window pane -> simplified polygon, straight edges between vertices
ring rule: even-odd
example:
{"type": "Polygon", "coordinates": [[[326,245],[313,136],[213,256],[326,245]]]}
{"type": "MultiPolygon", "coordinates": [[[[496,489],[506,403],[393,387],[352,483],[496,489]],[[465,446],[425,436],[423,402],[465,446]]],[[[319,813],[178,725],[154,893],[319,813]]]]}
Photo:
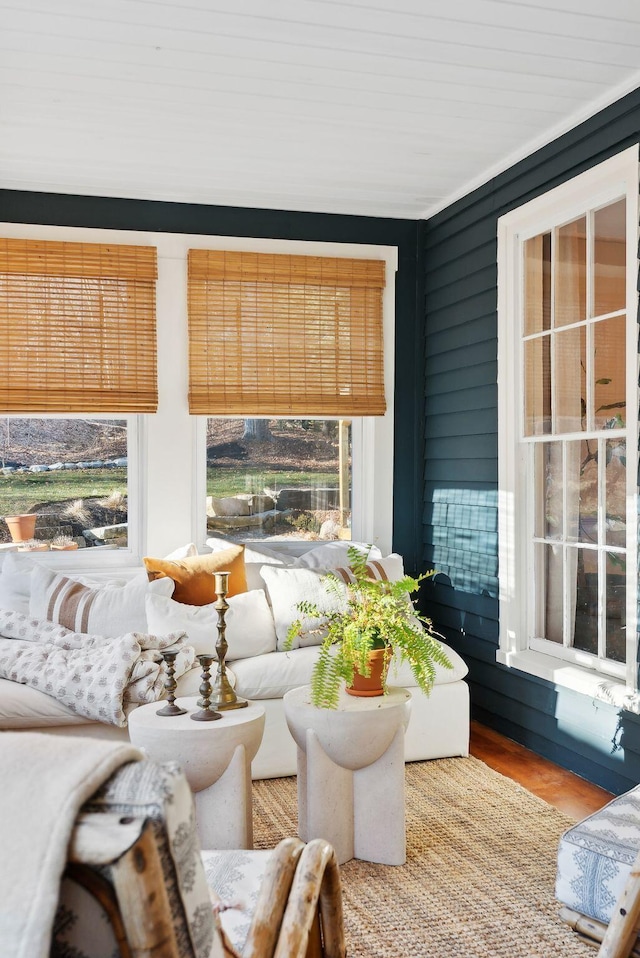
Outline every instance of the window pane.
{"type": "MultiPolygon", "coordinates": [[[[128,541],[127,455],[127,424],[125,420],[64,419],[2,417],[0,421],[2,468],[0,475],[0,513],[3,517],[34,512],[37,516],[34,531],[22,549],[79,548],[101,545],[126,548],[128,541]]],[[[0,542],[10,542],[11,538],[6,522],[0,524],[0,542]]]]}
{"type": "Polygon", "coordinates": [[[557,333],[554,340],[555,350],[554,356],[555,362],[554,382],[555,400],[555,431],[559,433],[566,432],[576,432],[586,428],[586,331],[584,326],[557,333]]]}
{"type": "Polygon", "coordinates": [[[544,457],[543,473],[537,467],[537,475],[544,475],[544,514],[542,523],[536,523],[537,529],[537,534],[549,539],[561,539],[563,534],[563,476],[562,443],[556,442],[538,444],[538,454],[544,457]]]}
{"type": "Polygon", "coordinates": [[[559,545],[546,545],[542,547],[544,551],[545,610],[544,636],[547,640],[561,644],[563,643],[563,548],[559,545]]]}
{"type": "Polygon", "coordinates": [[[606,584],[606,656],[614,661],[624,663],[626,659],[626,556],[608,552],[607,557],[606,584]]]}
{"type": "Polygon", "coordinates": [[[558,229],[556,234],[555,267],[555,291],[554,302],[556,327],[568,325],[586,319],[586,216],[581,218],[558,229]]]}
{"type": "Polygon", "coordinates": [[[575,611],[572,645],[575,649],[597,655],[598,651],[598,555],[597,550],[573,549],[568,552],[575,567],[572,573],[575,583],[575,598],[570,604],[570,611],[572,604],[575,611]]]}
{"type": "Polygon", "coordinates": [[[550,329],[551,300],[551,235],[547,233],[536,236],[525,242],[524,247],[525,269],[525,293],[524,326],[525,336],[550,329]]]}
{"type": "Polygon", "coordinates": [[[606,545],[625,547],[626,543],[626,445],[624,440],[607,440],[606,447],[606,545]]]}
{"type": "Polygon", "coordinates": [[[597,545],[598,541],[598,448],[596,440],[566,442],[566,496],[567,526],[566,533],[567,541],[587,543],[597,545]]]}
{"type": "Polygon", "coordinates": [[[207,432],[207,530],[210,535],[219,535],[239,541],[256,538],[349,539],[351,534],[351,422],[344,420],[239,419],[209,418],[207,432]]]}
{"type": "Polygon", "coordinates": [[[550,339],[548,335],[538,339],[526,341],[524,345],[525,377],[525,435],[543,435],[551,432],[551,399],[550,376],[550,339]]]}
{"type": "Polygon", "coordinates": [[[594,367],[595,383],[594,388],[595,428],[624,428],[626,420],[625,410],[626,404],[625,382],[626,376],[626,318],[622,316],[594,323],[594,367]]]}
{"type": "Polygon", "coordinates": [[[624,199],[594,212],[594,316],[626,308],[626,202],[624,199]]]}

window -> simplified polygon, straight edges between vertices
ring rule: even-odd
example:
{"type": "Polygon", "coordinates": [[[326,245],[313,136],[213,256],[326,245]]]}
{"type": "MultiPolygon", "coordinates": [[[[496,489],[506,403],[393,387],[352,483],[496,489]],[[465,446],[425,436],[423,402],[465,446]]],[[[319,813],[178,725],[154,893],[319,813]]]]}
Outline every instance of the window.
{"type": "Polygon", "coordinates": [[[28,513],[35,516],[35,525],[29,536],[10,534],[10,522],[0,522],[0,543],[16,542],[19,551],[38,552],[45,550],[66,551],[102,546],[115,549],[129,547],[128,455],[130,435],[136,429],[124,419],[0,416],[0,515],[5,518],[28,513]]]}
{"type": "MultiPolygon", "coordinates": [[[[89,546],[129,547],[128,472],[128,423],[122,419],[105,419],[105,415],[152,412],[157,408],[156,339],[156,303],[157,254],[153,246],[4,237],[0,239],[0,397],[3,470],[0,479],[0,514],[6,516],[22,512],[37,513],[37,524],[28,544],[21,537],[19,549],[33,551],[64,545],[66,550],[89,546]],[[92,415],[88,418],[62,418],[55,413],[92,415]]],[[[0,529],[0,542],[7,542],[6,522],[0,529]]]]}
{"type": "Polygon", "coordinates": [[[637,148],[628,151],[502,218],[499,225],[499,360],[501,641],[498,661],[636,708],[637,482],[637,280],[638,167],[637,148]]]}
{"type": "MultiPolygon", "coordinates": [[[[228,538],[348,538],[352,529],[352,462],[364,463],[351,455],[351,430],[364,436],[363,417],[382,417],[386,411],[383,308],[386,262],[376,259],[191,249],[189,253],[189,405],[192,413],[209,415],[207,442],[207,531],[225,534],[228,538]],[[220,419],[241,414],[243,419],[220,419]]],[[[361,453],[365,443],[355,441],[361,453]]]]}

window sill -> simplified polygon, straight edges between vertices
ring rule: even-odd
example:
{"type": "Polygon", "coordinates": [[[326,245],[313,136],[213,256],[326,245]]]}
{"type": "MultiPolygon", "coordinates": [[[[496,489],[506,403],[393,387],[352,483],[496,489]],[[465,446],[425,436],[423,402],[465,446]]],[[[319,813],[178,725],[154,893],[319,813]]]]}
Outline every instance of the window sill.
{"type": "Polygon", "coordinates": [[[604,675],[587,668],[583,668],[539,652],[525,651],[508,652],[499,649],[496,654],[496,661],[506,666],[551,682],[556,685],[589,696],[594,699],[631,712],[640,715],[640,694],[627,686],[621,681],[613,677],[604,675]]]}

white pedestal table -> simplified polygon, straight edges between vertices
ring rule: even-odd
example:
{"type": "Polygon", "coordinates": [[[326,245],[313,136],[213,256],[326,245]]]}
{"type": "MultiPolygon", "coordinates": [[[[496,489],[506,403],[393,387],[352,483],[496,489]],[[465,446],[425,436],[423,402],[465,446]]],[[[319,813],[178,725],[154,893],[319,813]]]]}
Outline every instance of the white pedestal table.
{"type": "Polygon", "coordinates": [[[387,695],[372,697],[353,697],[342,690],[337,710],[318,708],[310,704],[310,687],[304,686],[285,693],[284,706],[288,727],[297,745],[297,773],[299,834],[303,841],[322,837],[333,845],[340,864],[354,858],[391,865],[402,865],[406,860],[404,735],[409,719],[411,692],[402,688],[390,688],[387,695]]]}
{"type": "Polygon", "coordinates": [[[259,748],[264,730],[265,712],[263,707],[251,704],[245,708],[222,711],[220,720],[205,722],[192,720],[189,715],[199,710],[197,696],[176,699],[176,704],[187,710],[187,714],[176,716],[158,716],[157,711],[166,703],[156,702],[141,706],[133,710],[128,719],[130,741],[142,749],[154,761],[177,761],[184,771],[194,795],[198,831],[202,847],[206,849],[252,848],[253,844],[253,826],[251,792],[251,762],[259,748]]]}

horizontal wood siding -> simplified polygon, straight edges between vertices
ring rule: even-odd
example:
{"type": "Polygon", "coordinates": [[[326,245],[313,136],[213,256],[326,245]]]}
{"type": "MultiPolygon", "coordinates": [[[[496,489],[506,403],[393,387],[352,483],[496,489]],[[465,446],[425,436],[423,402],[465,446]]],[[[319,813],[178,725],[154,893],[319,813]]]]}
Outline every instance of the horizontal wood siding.
{"type": "Polygon", "coordinates": [[[437,627],[469,663],[473,715],[501,732],[611,791],[619,792],[640,781],[640,720],[635,716],[495,663],[499,626],[497,548],[497,217],[632,145],[640,139],[640,91],[635,91],[446,209],[426,222],[424,249],[425,305],[425,401],[424,564],[438,572],[421,593],[424,606],[437,627]]]}

